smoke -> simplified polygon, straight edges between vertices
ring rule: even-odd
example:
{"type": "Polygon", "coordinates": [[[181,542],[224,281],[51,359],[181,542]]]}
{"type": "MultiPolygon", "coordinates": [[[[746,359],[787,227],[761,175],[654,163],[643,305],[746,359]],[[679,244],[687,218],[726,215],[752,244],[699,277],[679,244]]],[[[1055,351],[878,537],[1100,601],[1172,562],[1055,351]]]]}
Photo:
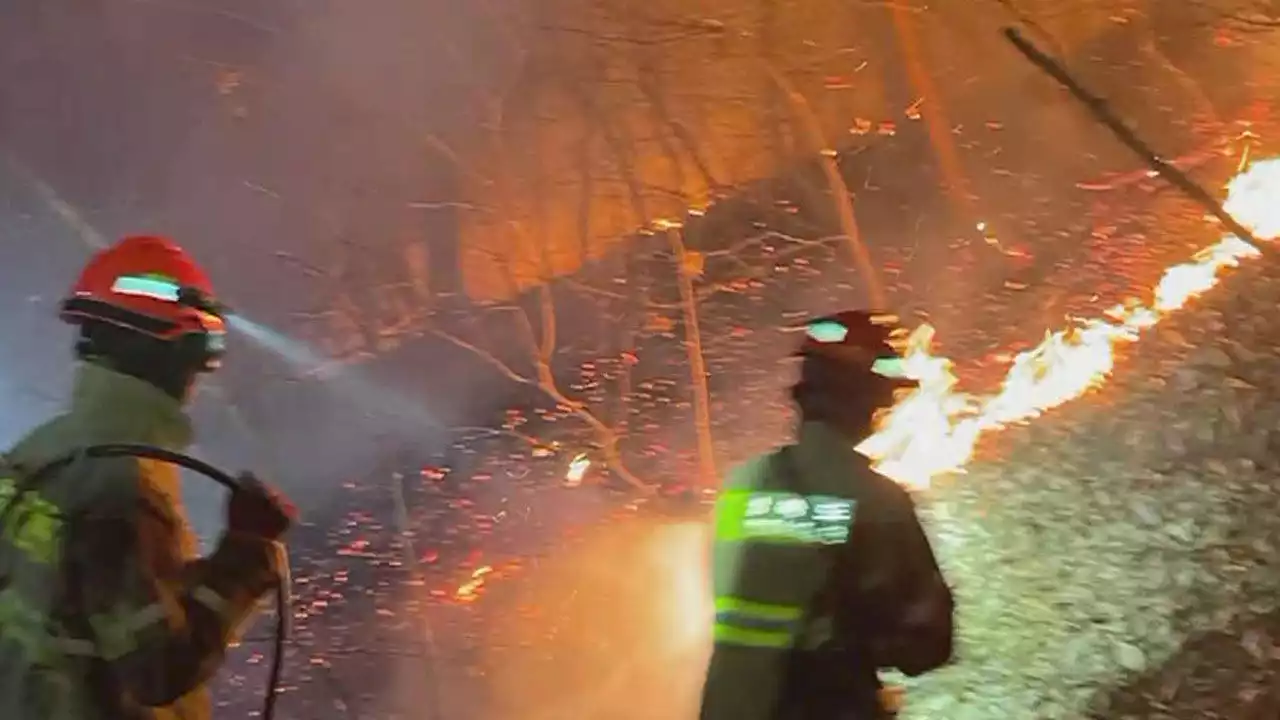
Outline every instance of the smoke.
{"type": "MultiPolygon", "coordinates": [[[[424,208],[451,206],[456,170],[427,147],[429,135],[451,145],[475,129],[474,98],[499,85],[512,52],[481,27],[484,3],[381,1],[374,13],[365,4],[327,0],[257,4],[233,0],[142,0],[126,3],[21,0],[0,29],[0,148],[30,172],[0,174],[0,270],[22,267],[4,275],[2,330],[0,436],[22,433],[55,408],[70,375],[69,339],[55,334],[54,305],[91,249],[125,233],[152,232],[172,236],[206,266],[219,292],[243,313],[231,319],[233,351],[196,402],[199,454],[229,469],[252,468],[293,496],[309,519],[323,524],[343,482],[383,482],[370,468],[387,467],[388,450],[406,449],[407,462],[422,461],[448,444],[447,424],[479,424],[491,410],[510,401],[513,389],[469,357],[447,359],[424,343],[390,352],[366,347],[377,359],[363,367],[337,366],[305,338],[336,339],[345,329],[303,325],[348,299],[365,338],[378,338],[387,322],[378,288],[408,281],[402,248],[413,242],[429,249],[432,292],[456,291],[455,234],[449,213],[424,208]],[[10,401],[27,385],[46,391],[56,400],[10,401]],[[20,212],[35,218],[18,232],[20,212]],[[22,306],[25,295],[41,295],[41,301],[22,306]],[[280,261],[282,257],[300,258],[302,267],[280,261]]],[[[207,534],[220,526],[222,499],[217,489],[193,482],[186,497],[196,525],[207,534]]],[[[498,477],[481,500],[498,504],[515,480],[498,477]]],[[[565,503],[552,509],[555,519],[576,511],[565,503]]]]}

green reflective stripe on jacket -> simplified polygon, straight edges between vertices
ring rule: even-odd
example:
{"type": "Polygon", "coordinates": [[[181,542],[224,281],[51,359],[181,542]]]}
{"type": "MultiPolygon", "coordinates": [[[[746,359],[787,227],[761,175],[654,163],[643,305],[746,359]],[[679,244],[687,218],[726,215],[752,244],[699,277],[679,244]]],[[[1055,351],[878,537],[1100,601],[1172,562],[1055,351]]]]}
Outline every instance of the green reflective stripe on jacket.
{"type": "Polygon", "coordinates": [[[722,596],[715,599],[715,606],[717,613],[738,614],[772,620],[787,621],[797,620],[803,615],[803,610],[794,606],[773,604],[756,602],[732,596],[722,596]]]}
{"type": "Polygon", "coordinates": [[[746,541],[786,544],[841,544],[846,538],[856,505],[853,500],[823,495],[812,495],[736,488],[725,490],[718,500],[716,514],[716,540],[723,542],[746,541]]]}
{"type": "Polygon", "coordinates": [[[715,636],[716,642],[761,647],[790,647],[799,633],[803,610],[799,607],[756,602],[734,597],[720,597],[715,600],[716,612],[715,636]]]}
{"type": "Polygon", "coordinates": [[[13,478],[0,477],[0,516],[4,516],[3,539],[35,561],[44,564],[54,563],[59,554],[59,537],[62,525],[61,514],[57,506],[34,492],[28,492],[16,498],[17,484],[13,478]]]}
{"type": "Polygon", "coordinates": [[[703,720],[773,720],[786,690],[785,655],[795,650],[819,647],[830,634],[830,624],[825,617],[813,617],[814,601],[827,586],[836,548],[845,542],[862,493],[863,475],[871,473],[867,459],[857,454],[844,436],[818,423],[804,423],[796,443],[784,450],[762,454],[732,469],[717,500],[713,554],[714,594],[717,598],[713,651],[708,666],[699,718],[703,720]]]}
{"type": "Polygon", "coordinates": [[[13,476],[13,469],[5,464],[0,470],[7,474],[0,477],[0,513],[3,517],[0,537],[0,640],[46,666],[53,665],[73,648],[83,652],[84,645],[75,645],[49,617],[45,609],[56,588],[60,564],[60,540],[62,516],[57,505],[33,491],[18,494],[19,482],[13,476]]]}
{"type": "Polygon", "coordinates": [[[714,639],[716,643],[721,644],[761,648],[788,649],[794,645],[795,641],[794,633],[786,631],[752,630],[740,628],[717,622],[714,629],[714,639]]]}
{"type": "Polygon", "coordinates": [[[853,501],[835,497],[777,491],[749,486],[725,488],[718,499],[716,515],[717,568],[721,584],[717,589],[714,637],[717,644],[761,648],[788,649],[796,646],[807,633],[803,623],[804,608],[811,594],[801,589],[818,584],[825,573],[825,563],[818,554],[820,548],[844,541],[854,506],[853,501]]]}

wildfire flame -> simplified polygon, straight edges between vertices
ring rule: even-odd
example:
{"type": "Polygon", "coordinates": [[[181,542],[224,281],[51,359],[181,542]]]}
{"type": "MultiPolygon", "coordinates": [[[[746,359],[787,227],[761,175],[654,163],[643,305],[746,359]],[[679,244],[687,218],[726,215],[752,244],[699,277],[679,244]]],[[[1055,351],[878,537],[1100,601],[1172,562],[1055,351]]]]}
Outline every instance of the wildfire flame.
{"type": "MultiPolygon", "coordinates": [[[[1033,418],[1082,395],[1105,382],[1114,367],[1116,347],[1136,341],[1141,333],[1217,284],[1221,271],[1239,266],[1242,260],[1261,256],[1261,250],[1230,234],[1195,254],[1189,262],[1168,267],[1145,303],[1135,298],[1111,308],[1101,319],[1072,318],[1071,327],[1047,334],[1041,344],[1014,357],[998,392],[986,396],[961,392],[951,360],[930,353],[935,329],[924,323],[911,334],[905,354],[906,372],[921,384],[884,415],[876,432],[859,446],[860,451],[874,459],[879,471],[912,488],[926,489],[934,477],[962,470],[972,456],[980,434],[1033,418]]],[[[1280,158],[1256,162],[1227,183],[1226,211],[1263,241],[1280,236],[1280,158]]],[[[458,602],[471,602],[480,595],[493,568],[484,565],[453,593],[458,602]]],[[[580,485],[592,464],[586,453],[573,457],[565,474],[565,485],[580,485]]]]}
{"type": "MultiPolygon", "coordinates": [[[[1141,333],[1217,284],[1222,270],[1239,266],[1241,260],[1261,256],[1261,250],[1230,234],[1196,254],[1191,261],[1168,268],[1146,303],[1134,299],[1111,308],[1104,319],[1071,318],[1071,327],[1048,334],[1038,346],[1014,357],[999,391],[990,395],[974,395],[958,391],[951,360],[930,354],[934,328],[923,324],[912,334],[906,354],[908,372],[921,384],[884,415],[876,432],[859,446],[859,450],[873,459],[881,472],[913,488],[927,488],[935,476],[961,470],[971,457],[980,434],[1033,418],[1080,396],[1103,383],[1113,370],[1116,347],[1136,341],[1141,333]]],[[[1280,236],[1280,157],[1255,163],[1228,182],[1225,209],[1260,239],[1271,240],[1280,236]]]]}

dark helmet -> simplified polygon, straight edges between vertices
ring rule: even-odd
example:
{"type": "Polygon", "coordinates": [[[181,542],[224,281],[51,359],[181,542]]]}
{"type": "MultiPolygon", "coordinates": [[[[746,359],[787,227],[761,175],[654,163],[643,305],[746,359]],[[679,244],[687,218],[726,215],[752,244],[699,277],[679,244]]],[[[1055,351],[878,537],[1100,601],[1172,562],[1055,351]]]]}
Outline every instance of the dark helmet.
{"type": "Polygon", "coordinates": [[[897,316],[888,313],[859,310],[851,310],[813,319],[806,323],[804,339],[796,354],[804,358],[806,363],[813,362],[838,365],[851,382],[873,382],[896,388],[915,388],[919,383],[906,375],[903,351],[909,332],[901,325],[897,316]]]}
{"type": "Polygon", "coordinates": [[[168,239],[151,236],[131,236],[94,255],[84,268],[61,308],[61,319],[82,329],[81,354],[93,353],[88,344],[93,337],[111,334],[139,335],[180,350],[180,355],[199,370],[215,369],[225,348],[225,309],[213,299],[210,283],[204,271],[179,247],[168,239]]]}
{"type": "Polygon", "coordinates": [[[799,381],[792,389],[792,395],[805,419],[830,422],[861,431],[880,410],[890,407],[896,402],[899,391],[914,389],[920,384],[906,375],[903,351],[908,333],[893,314],[858,310],[852,310],[810,320],[805,326],[805,337],[795,354],[802,358],[799,381]]]}

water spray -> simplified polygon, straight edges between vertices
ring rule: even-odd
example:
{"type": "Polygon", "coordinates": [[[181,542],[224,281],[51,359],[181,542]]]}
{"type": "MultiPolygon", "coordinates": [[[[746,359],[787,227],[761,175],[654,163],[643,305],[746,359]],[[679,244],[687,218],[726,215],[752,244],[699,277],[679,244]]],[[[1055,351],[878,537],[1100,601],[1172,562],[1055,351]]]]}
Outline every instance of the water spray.
{"type": "MultiPolygon", "coordinates": [[[[331,361],[305,343],[234,312],[226,317],[227,327],[301,374],[314,375],[332,365],[331,361]]],[[[376,404],[379,408],[427,427],[440,428],[440,423],[422,407],[363,378],[352,369],[342,373],[334,373],[324,377],[330,386],[341,390],[348,400],[357,405],[376,404]]],[[[409,525],[409,513],[400,472],[392,474],[390,491],[395,504],[395,518],[405,565],[421,581],[425,579],[409,525]]],[[[432,625],[424,614],[420,619],[424,657],[429,664],[426,675],[429,684],[430,717],[438,720],[444,716],[442,691],[437,679],[441,656],[432,625]]]]}
{"type": "Polygon", "coordinates": [[[365,411],[376,410],[420,427],[441,431],[445,427],[436,416],[420,404],[372,380],[355,368],[344,366],[325,356],[306,343],[234,311],[226,317],[228,328],[260,350],[270,355],[300,376],[320,379],[330,388],[338,391],[344,400],[365,411]]]}

